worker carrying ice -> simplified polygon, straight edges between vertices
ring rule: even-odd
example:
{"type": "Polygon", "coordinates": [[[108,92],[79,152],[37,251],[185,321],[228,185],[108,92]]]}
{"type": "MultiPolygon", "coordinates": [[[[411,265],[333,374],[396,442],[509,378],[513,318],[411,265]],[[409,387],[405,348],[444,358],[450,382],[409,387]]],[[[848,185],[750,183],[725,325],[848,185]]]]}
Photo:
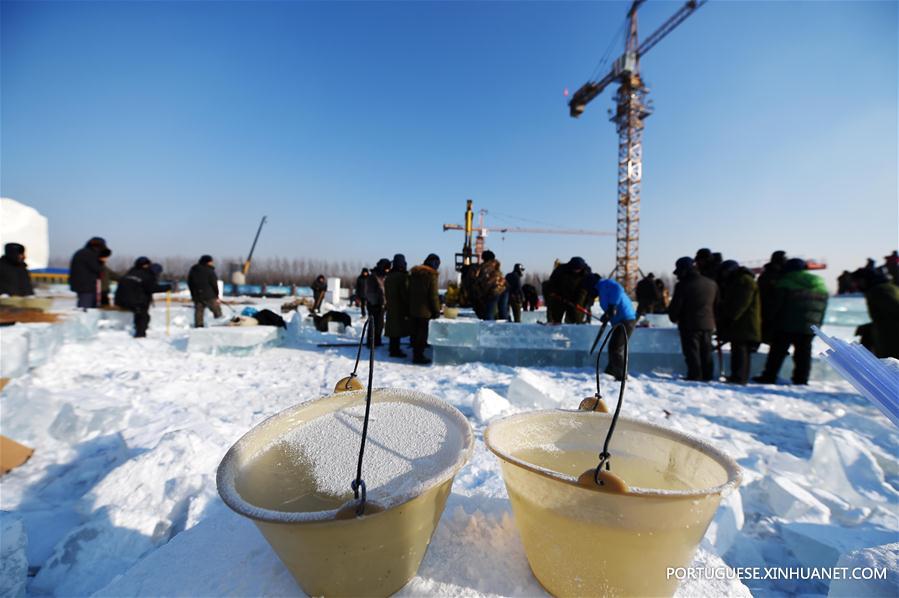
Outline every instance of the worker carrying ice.
{"type": "Polygon", "coordinates": [[[612,376],[620,382],[624,376],[625,343],[632,335],[635,327],[637,316],[633,303],[621,285],[614,280],[602,278],[599,274],[592,273],[584,280],[584,287],[590,296],[598,296],[603,313],[600,321],[607,323],[613,327],[609,344],[609,357],[605,373],[612,376]]]}

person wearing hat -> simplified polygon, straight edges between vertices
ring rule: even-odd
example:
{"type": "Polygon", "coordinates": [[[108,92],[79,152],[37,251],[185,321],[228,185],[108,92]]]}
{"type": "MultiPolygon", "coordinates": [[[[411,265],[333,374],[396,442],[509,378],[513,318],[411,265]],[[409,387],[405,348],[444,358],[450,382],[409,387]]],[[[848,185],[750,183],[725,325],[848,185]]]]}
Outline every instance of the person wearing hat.
{"type": "Polygon", "coordinates": [[[782,274],[775,287],[771,313],[772,325],[772,339],[763,374],[752,379],[756,382],[773,385],[792,344],[794,366],[791,379],[793,384],[803,385],[808,383],[811,370],[811,348],[814,335],[811,326],[821,326],[828,301],[828,292],[822,278],[807,271],[807,264],[803,259],[791,258],[784,263],[782,274]]]}
{"type": "Polygon", "coordinates": [[[382,257],[377,263],[366,283],[365,297],[369,310],[369,320],[366,346],[371,347],[373,337],[375,346],[382,346],[382,337],[386,304],[385,279],[391,268],[391,261],[382,257]]]}
{"type": "Polygon", "coordinates": [[[188,286],[194,305],[195,322],[194,327],[199,328],[204,327],[204,317],[206,308],[211,310],[215,318],[222,318],[221,304],[219,296],[218,279],[215,269],[213,257],[209,255],[203,255],[190,269],[188,275],[188,286]]]}
{"type": "Polygon", "coordinates": [[[147,257],[139,257],[135,262],[133,267],[119,280],[115,295],[115,304],[134,313],[135,338],[145,338],[150,319],[149,310],[153,293],[165,291],[171,288],[167,283],[159,283],[157,278],[158,274],[151,269],[152,263],[147,257]]]}
{"type": "Polygon", "coordinates": [[[525,269],[522,264],[516,263],[512,271],[505,276],[509,303],[512,313],[513,321],[517,323],[521,323],[521,311],[524,300],[522,284],[525,269]]]}
{"type": "Polygon", "coordinates": [[[4,253],[0,260],[0,295],[19,296],[34,295],[33,287],[25,260],[26,256],[25,246],[18,243],[7,243],[4,247],[4,253]]]}
{"type": "Polygon", "coordinates": [[[749,381],[751,365],[751,355],[757,348],[761,340],[761,307],[758,286],[751,271],[732,260],[725,260],[719,268],[719,286],[721,290],[721,299],[716,320],[719,344],[730,343],[731,373],[726,381],[738,384],[745,384],[749,381]]]}
{"type": "Polygon", "coordinates": [[[103,268],[100,258],[101,252],[108,247],[102,237],[93,237],[80,249],[74,253],[70,263],[69,274],[69,283],[70,289],[77,294],[77,308],[94,308],[98,307],[100,292],[100,280],[103,268]]]}
{"type": "Polygon", "coordinates": [[[773,338],[773,318],[775,287],[783,272],[783,267],[786,261],[786,251],[779,250],[773,252],[769,262],[764,265],[762,273],[758,277],[757,282],[759,289],[761,309],[762,342],[770,345],[773,338]]]}
{"type": "Polygon", "coordinates": [[[602,278],[599,274],[594,273],[587,277],[586,282],[590,295],[598,297],[603,313],[601,320],[604,324],[608,323],[613,327],[609,341],[608,362],[605,372],[620,382],[624,376],[624,368],[626,340],[632,336],[636,323],[637,313],[631,300],[621,285],[615,280],[602,278]]]}
{"type": "Polygon", "coordinates": [[[440,259],[437,255],[432,253],[427,256],[423,264],[413,267],[410,274],[409,285],[409,309],[412,331],[413,363],[420,365],[430,364],[431,360],[425,357],[424,352],[427,345],[430,319],[439,318],[441,307],[438,290],[438,275],[440,264],[440,259]]]}
{"type": "Polygon", "coordinates": [[[490,321],[497,319],[508,320],[508,298],[506,282],[501,264],[492,251],[486,249],[481,256],[481,262],[476,281],[477,293],[483,304],[483,312],[482,319],[490,321]]]}
{"type": "Polygon", "coordinates": [[[576,256],[570,259],[568,263],[558,265],[553,271],[548,281],[544,283],[543,288],[544,299],[547,304],[547,322],[552,323],[585,323],[584,314],[577,307],[585,307],[589,293],[584,286],[584,281],[593,273],[583,258],[576,256]]]}
{"type": "Polygon", "coordinates": [[[712,355],[712,335],[715,330],[715,311],[719,296],[718,285],[712,280],[700,274],[695,267],[693,259],[685,256],[677,260],[674,273],[678,280],[668,311],[669,319],[678,325],[683,353],[687,367],[686,380],[709,381],[713,379],[714,369],[712,355]]]}
{"type": "Polygon", "coordinates": [[[401,339],[409,335],[409,303],[408,292],[410,275],[407,270],[406,260],[403,254],[396,254],[393,258],[390,271],[385,278],[384,284],[386,307],[386,319],[385,332],[389,339],[389,356],[394,357],[405,358],[406,354],[400,348],[401,339]]]}

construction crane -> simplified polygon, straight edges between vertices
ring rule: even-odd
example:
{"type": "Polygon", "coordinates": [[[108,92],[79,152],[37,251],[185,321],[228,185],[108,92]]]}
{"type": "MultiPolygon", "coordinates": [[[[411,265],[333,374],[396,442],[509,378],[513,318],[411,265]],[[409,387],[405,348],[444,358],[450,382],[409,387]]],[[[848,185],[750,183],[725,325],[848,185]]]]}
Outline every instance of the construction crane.
{"type": "Polygon", "coordinates": [[[465,238],[462,252],[455,254],[455,270],[460,271],[471,263],[480,263],[480,257],[484,250],[485,240],[489,232],[506,233],[526,233],[601,236],[615,236],[614,232],[577,229],[561,229],[522,227],[498,227],[490,228],[485,225],[485,217],[488,212],[484,209],[479,210],[478,228],[474,229],[472,200],[468,198],[464,225],[452,224],[443,224],[443,230],[461,230],[465,232],[465,238]],[[477,230],[477,236],[473,250],[472,245],[472,237],[475,230],[477,230]]]}
{"type": "Polygon", "coordinates": [[[236,286],[246,284],[246,276],[250,268],[253,255],[257,243],[263,226],[267,220],[267,216],[263,216],[261,220],[256,233],[248,256],[241,269],[232,273],[232,283],[236,286]]]}
{"type": "Polygon", "coordinates": [[[642,177],[642,136],[645,118],[651,114],[652,109],[646,100],[648,90],[640,76],[639,64],[640,58],[679,25],[707,0],[689,0],[653,33],[640,42],[637,30],[637,11],[645,0],[634,0],[627,14],[628,24],[624,53],[613,62],[611,70],[599,80],[587,82],[573,94],[569,102],[570,116],[576,118],[582,114],[588,104],[613,82],[619,83],[616,99],[616,109],[610,120],[615,123],[619,138],[617,190],[618,195],[616,243],[616,277],[630,295],[634,294],[639,271],[638,258],[640,197],[642,177]]]}

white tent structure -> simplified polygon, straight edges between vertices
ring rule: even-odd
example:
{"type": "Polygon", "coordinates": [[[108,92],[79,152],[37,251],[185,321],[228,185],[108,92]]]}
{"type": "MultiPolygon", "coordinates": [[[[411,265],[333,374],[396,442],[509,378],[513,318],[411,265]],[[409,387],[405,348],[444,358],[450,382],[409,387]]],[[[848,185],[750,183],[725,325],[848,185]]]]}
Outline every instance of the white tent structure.
{"type": "Polygon", "coordinates": [[[0,252],[6,243],[14,242],[24,245],[26,249],[26,260],[30,269],[46,268],[48,264],[49,254],[48,220],[35,209],[10,198],[0,198],[0,252]]]}

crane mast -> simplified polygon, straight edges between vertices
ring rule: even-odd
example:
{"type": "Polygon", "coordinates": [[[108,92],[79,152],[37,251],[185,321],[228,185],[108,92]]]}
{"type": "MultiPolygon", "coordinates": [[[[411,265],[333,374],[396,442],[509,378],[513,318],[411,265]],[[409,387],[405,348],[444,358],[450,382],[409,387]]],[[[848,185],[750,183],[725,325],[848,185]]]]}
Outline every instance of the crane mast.
{"type": "Polygon", "coordinates": [[[634,295],[639,272],[639,230],[642,172],[644,119],[652,113],[646,98],[649,90],[642,81],[639,70],[639,58],[654,46],[707,0],[689,0],[660,27],[641,43],[638,37],[637,10],[645,0],[634,0],[628,12],[628,25],[624,53],[613,63],[611,71],[598,81],[589,81],[576,91],[569,102],[570,114],[573,118],[579,117],[589,103],[613,82],[620,82],[615,96],[616,108],[610,120],[615,123],[618,137],[616,257],[615,276],[629,294],[634,295]]]}

